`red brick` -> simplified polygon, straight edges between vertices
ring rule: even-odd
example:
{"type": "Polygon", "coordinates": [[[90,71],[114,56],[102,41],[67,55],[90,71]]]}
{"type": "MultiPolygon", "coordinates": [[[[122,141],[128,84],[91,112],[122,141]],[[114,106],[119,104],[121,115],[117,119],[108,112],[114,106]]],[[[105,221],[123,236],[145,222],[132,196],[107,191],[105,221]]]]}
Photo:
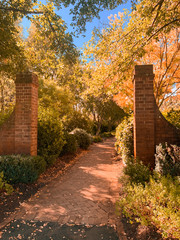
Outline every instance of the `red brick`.
{"type": "Polygon", "coordinates": [[[37,155],[37,124],[38,102],[38,79],[36,75],[28,72],[29,73],[23,73],[17,74],[16,81],[16,104],[15,109],[11,117],[3,125],[0,129],[0,155],[7,154],[21,153],[33,155],[37,155]]]}
{"type": "Polygon", "coordinates": [[[154,77],[153,70],[153,65],[142,65],[135,67],[134,86],[134,156],[142,160],[146,164],[150,164],[153,168],[155,163],[154,161],[155,147],[158,143],[167,142],[174,144],[180,145],[180,131],[167,122],[162,115],[159,110],[155,102],[153,90],[153,81],[154,77]]]}

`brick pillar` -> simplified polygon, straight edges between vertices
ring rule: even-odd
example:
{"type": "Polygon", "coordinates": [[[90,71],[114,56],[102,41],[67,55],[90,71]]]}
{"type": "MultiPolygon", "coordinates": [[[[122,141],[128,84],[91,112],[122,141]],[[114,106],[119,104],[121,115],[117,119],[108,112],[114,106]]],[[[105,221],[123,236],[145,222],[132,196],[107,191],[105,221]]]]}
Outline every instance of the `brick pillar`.
{"type": "Polygon", "coordinates": [[[141,159],[145,165],[150,164],[151,167],[154,167],[154,163],[155,141],[155,102],[153,90],[153,81],[154,77],[153,70],[153,65],[143,65],[139,66],[135,66],[134,87],[134,154],[135,158],[141,159]]]}
{"type": "Polygon", "coordinates": [[[29,73],[23,73],[17,74],[16,81],[16,103],[15,108],[12,114],[8,120],[0,127],[0,155],[17,154],[24,154],[37,155],[37,128],[38,106],[38,79],[36,75],[28,72],[29,73]]]}
{"type": "Polygon", "coordinates": [[[37,155],[37,129],[38,107],[38,79],[36,75],[32,73],[28,72],[24,73],[21,73],[17,74],[16,79],[16,96],[15,119],[15,153],[17,154],[19,153],[24,154],[37,155]]]}

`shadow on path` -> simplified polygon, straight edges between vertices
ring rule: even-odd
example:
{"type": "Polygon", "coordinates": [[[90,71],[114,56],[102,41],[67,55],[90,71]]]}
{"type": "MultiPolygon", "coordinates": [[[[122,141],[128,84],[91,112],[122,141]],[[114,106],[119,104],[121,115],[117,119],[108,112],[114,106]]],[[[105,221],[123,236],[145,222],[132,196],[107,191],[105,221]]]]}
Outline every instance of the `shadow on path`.
{"type": "Polygon", "coordinates": [[[102,240],[100,239],[114,240],[118,239],[116,234],[116,230],[123,235],[123,230],[121,226],[118,231],[117,222],[119,225],[120,221],[115,214],[115,203],[119,196],[120,185],[118,181],[122,168],[122,162],[113,162],[112,155],[114,152],[114,139],[111,138],[102,143],[94,144],[92,145],[85,155],[81,156],[78,161],[64,176],[60,176],[44,187],[28,201],[23,203],[20,209],[13,218],[9,226],[6,226],[3,230],[2,239],[6,240],[13,239],[36,239],[40,240],[49,239],[72,239],[102,240]]]}
{"type": "Polygon", "coordinates": [[[83,239],[94,240],[118,240],[117,234],[116,233],[112,227],[104,226],[96,226],[74,225],[64,225],[60,226],[58,223],[52,222],[44,222],[40,221],[36,222],[33,221],[15,220],[6,228],[6,232],[4,232],[3,237],[3,239],[11,240],[9,239],[16,240],[14,239],[39,240],[79,240],[83,239]]]}

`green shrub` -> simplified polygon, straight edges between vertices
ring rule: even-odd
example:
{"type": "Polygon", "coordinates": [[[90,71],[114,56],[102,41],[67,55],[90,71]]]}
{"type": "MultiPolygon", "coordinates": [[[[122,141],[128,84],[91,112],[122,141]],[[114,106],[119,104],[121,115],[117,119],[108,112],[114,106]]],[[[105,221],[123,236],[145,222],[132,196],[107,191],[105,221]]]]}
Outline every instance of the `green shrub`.
{"type": "Polygon", "coordinates": [[[168,238],[166,237],[180,239],[180,226],[179,228],[180,220],[180,214],[179,210],[180,202],[180,180],[177,178],[173,180],[170,176],[166,177],[164,176],[156,180],[150,177],[150,181],[144,185],[138,184],[139,185],[133,184],[134,185],[128,184],[124,189],[124,194],[117,203],[117,208],[125,214],[129,219],[134,219],[144,225],[152,225],[159,229],[163,237],[168,238]]]}
{"type": "Polygon", "coordinates": [[[31,156],[34,167],[36,170],[38,174],[38,176],[46,170],[47,164],[45,160],[42,156],[33,156],[32,158],[31,156]]]}
{"type": "Polygon", "coordinates": [[[77,111],[75,111],[70,115],[72,116],[68,116],[68,117],[63,123],[64,127],[67,132],[71,132],[72,131],[76,128],[83,129],[87,132],[90,133],[92,133],[93,127],[93,122],[85,115],[84,115],[81,113],[77,111]]]}
{"type": "Polygon", "coordinates": [[[77,128],[75,129],[70,133],[74,135],[77,141],[79,147],[83,149],[87,149],[91,143],[92,142],[92,138],[90,134],[88,134],[85,130],[77,128]]]}
{"type": "Polygon", "coordinates": [[[4,172],[4,176],[8,183],[31,183],[35,181],[38,177],[46,168],[46,164],[45,160],[41,157],[39,156],[11,155],[7,155],[5,156],[0,156],[0,172],[4,172]]]}
{"type": "Polygon", "coordinates": [[[13,112],[14,108],[15,107],[12,107],[10,108],[5,111],[1,111],[0,114],[0,128],[4,123],[5,122],[6,122],[13,112]]]}
{"type": "Polygon", "coordinates": [[[104,132],[99,135],[103,138],[108,138],[113,136],[111,132],[104,132]]]}
{"type": "Polygon", "coordinates": [[[104,140],[100,137],[102,136],[97,135],[99,136],[93,136],[93,142],[95,143],[102,142],[104,140]]]}
{"type": "Polygon", "coordinates": [[[11,194],[14,190],[12,186],[9,184],[7,182],[4,177],[4,173],[2,172],[0,172],[0,193],[1,191],[5,191],[8,193],[6,194],[11,194]]]}
{"type": "Polygon", "coordinates": [[[171,109],[166,115],[165,113],[165,118],[172,124],[176,127],[180,129],[180,110],[175,110],[171,109]]]}
{"type": "Polygon", "coordinates": [[[172,176],[172,177],[176,176],[180,176],[180,147],[166,143],[162,143],[164,144],[158,144],[160,145],[156,146],[155,163],[155,170],[163,175],[167,176],[168,174],[172,176]]]}
{"type": "Polygon", "coordinates": [[[117,153],[121,155],[123,162],[126,163],[130,157],[131,158],[133,155],[134,150],[133,143],[133,117],[128,117],[130,118],[125,118],[122,122],[116,129],[116,141],[115,146],[117,153]]]}
{"type": "Polygon", "coordinates": [[[129,177],[129,178],[130,183],[141,184],[145,185],[144,184],[149,181],[151,174],[151,173],[148,167],[146,166],[141,162],[137,160],[133,160],[135,159],[133,158],[126,162],[126,166],[123,171],[125,172],[123,173],[129,177]]]}
{"type": "Polygon", "coordinates": [[[41,113],[38,120],[38,155],[43,156],[47,163],[47,165],[50,165],[54,163],[61,152],[65,142],[64,140],[62,123],[59,121],[58,117],[53,115],[53,113],[41,112],[41,113]]]}
{"type": "Polygon", "coordinates": [[[68,153],[72,154],[76,152],[78,147],[78,144],[76,138],[73,134],[67,133],[65,135],[65,142],[66,142],[64,146],[63,145],[63,149],[61,155],[67,154],[68,153]]]}

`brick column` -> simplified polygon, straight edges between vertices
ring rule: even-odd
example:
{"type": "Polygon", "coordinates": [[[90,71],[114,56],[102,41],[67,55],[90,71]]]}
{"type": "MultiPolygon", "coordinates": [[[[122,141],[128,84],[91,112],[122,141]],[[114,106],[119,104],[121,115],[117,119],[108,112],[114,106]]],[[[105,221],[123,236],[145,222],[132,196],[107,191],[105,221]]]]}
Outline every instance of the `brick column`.
{"type": "Polygon", "coordinates": [[[143,161],[143,163],[147,165],[150,164],[151,167],[154,167],[155,137],[155,102],[153,90],[153,81],[154,77],[153,70],[153,65],[141,65],[135,66],[134,87],[134,156],[139,159],[143,161]]]}
{"type": "Polygon", "coordinates": [[[17,154],[24,154],[37,155],[37,128],[38,106],[38,79],[36,75],[28,72],[29,73],[23,73],[17,74],[16,81],[16,103],[15,108],[12,114],[8,120],[0,127],[0,155],[17,154]]]}
{"type": "Polygon", "coordinates": [[[33,155],[37,155],[37,129],[38,107],[38,79],[36,75],[28,72],[24,73],[17,74],[16,79],[16,96],[15,119],[15,153],[28,154],[33,155]]]}

